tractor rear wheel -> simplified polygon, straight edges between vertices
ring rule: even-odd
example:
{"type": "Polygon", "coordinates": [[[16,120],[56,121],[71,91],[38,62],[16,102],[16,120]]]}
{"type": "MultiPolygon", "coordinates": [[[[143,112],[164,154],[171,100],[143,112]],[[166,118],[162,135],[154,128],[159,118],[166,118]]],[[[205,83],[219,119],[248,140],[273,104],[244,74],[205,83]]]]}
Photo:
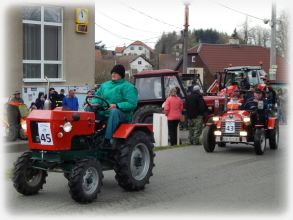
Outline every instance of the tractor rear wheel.
{"type": "Polygon", "coordinates": [[[215,130],[215,126],[213,125],[209,126],[205,126],[203,130],[203,144],[205,151],[209,153],[214,151],[216,143],[215,140],[214,132],[215,130]]]}
{"type": "Polygon", "coordinates": [[[153,175],[152,170],[154,166],[154,155],[153,150],[154,146],[152,142],[152,138],[149,135],[142,131],[134,131],[132,135],[126,140],[115,140],[115,144],[116,154],[115,156],[116,164],[114,168],[116,175],[115,177],[119,185],[124,189],[128,191],[135,191],[144,189],[145,185],[149,183],[149,178],[153,175]]]}
{"type": "Polygon", "coordinates": [[[160,106],[156,105],[146,105],[141,107],[137,110],[135,112],[133,115],[133,120],[131,120],[135,123],[153,123],[153,114],[156,113],[162,113],[162,108],[160,106]]]}
{"type": "Polygon", "coordinates": [[[85,204],[94,201],[97,197],[97,195],[100,191],[102,184],[103,175],[102,172],[102,168],[99,162],[94,158],[85,158],[87,159],[82,159],[76,162],[69,176],[69,183],[68,183],[70,190],[71,197],[77,202],[85,204]]]}
{"type": "Polygon", "coordinates": [[[274,150],[278,149],[279,139],[279,127],[277,123],[276,126],[273,130],[269,130],[269,143],[270,149],[274,150]]]}
{"type": "Polygon", "coordinates": [[[255,152],[257,155],[261,155],[264,154],[266,146],[266,141],[265,132],[263,128],[257,128],[255,132],[254,139],[254,146],[255,152]]]}
{"type": "Polygon", "coordinates": [[[47,173],[46,171],[33,168],[33,162],[31,158],[31,152],[25,152],[18,158],[14,165],[13,176],[13,183],[16,190],[20,193],[24,195],[32,195],[37,194],[46,182],[47,173]]]}

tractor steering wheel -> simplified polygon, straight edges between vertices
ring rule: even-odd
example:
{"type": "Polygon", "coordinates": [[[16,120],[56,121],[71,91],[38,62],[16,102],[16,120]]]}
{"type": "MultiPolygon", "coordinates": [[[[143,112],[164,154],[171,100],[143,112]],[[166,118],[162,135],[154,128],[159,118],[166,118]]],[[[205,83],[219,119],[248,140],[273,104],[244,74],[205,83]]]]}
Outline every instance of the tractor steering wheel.
{"type": "Polygon", "coordinates": [[[93,95],[89,96],[87,96],[85,100],[89,107],[93,108],[97,108],[95,109],[105,111],[108,110],[110,107],[110,103],[106,100],[103,98],[99,96],[93,95]],[[102,103],[99,103],[93,104],[89,102],[89,99],[93,99],[91,98],[96,98],[102,101],[102,103]],[[102,105],[104,104],[107,106],[102,105]]]}

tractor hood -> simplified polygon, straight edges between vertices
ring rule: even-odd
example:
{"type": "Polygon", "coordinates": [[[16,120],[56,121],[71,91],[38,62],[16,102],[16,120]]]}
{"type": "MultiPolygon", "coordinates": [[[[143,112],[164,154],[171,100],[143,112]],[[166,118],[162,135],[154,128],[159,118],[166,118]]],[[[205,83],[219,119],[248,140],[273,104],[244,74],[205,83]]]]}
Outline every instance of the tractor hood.
{"type": "Polygon", "coordinates": [[[95,116],[93,112],[62,111],[61,108],[57,108],[53,110],[34,110],[30,113],[26,119],[27,123],[28,143],[30,149],[45,150],[69,150],[71,146],[71,141],[74,136],[89,135],[94,134],[95,124],[95,116]]]}
{"type": "Polygon", "coordinates": [[[250,113],[244,110],[236,110],[238,111],[232,110],[234,111],[228,111],[221,116],[221,119],[222,121],[229,120],[242,121],[243,117],[247,117],[251,114],[250,113]]]}

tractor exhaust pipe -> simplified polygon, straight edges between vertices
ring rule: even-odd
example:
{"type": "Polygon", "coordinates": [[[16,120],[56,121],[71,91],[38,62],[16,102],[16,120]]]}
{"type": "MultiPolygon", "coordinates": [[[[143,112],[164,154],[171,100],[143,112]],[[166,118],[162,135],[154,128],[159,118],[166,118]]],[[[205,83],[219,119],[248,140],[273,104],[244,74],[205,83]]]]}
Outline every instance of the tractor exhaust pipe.
{"type": "Polygon", "coordinates": [[[48,94],[47,92],[47,97],[44,103],[44,110],[50,110],[51,108],[51,102],[49,96],[50,83],[48,78],[47,77],[46,75],[45,77],[46,81],[48,82],[47,86],[47,90],[48,94]]]}

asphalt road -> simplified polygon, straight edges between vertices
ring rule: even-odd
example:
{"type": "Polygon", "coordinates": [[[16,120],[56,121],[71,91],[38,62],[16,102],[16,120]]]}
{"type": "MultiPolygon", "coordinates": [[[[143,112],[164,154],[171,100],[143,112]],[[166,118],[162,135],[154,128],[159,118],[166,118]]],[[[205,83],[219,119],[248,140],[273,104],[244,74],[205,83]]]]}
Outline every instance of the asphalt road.
{"type": "MultiPolygon", "coordinates": [[[[207,215],[232,214],[244,216],[249,215],[278,215],[287,211],[287,175],[288,145],[286,134],[288,126],[281,126],[280,148],[276,151],[267,150],[263,156],[256,156],[252,147],[243,145],[239,146],[235,145],[224,148],[216,148],[214,153],[206,153],[202,146],[190,146],[160,151],[156,152],[154,175],[144,190],[139,192],[126,192],[118,186],[115,180],[113,171],[104,172],[104,176],[102,191],[98,196],[97,200],[91,204],[81,205],[72,200],[68,191],[67,181],[62,174],[50,173],[47,179],[47,183],[38,195],[26,197],[17,193],[14,189],[10,179],[6,177],[5,186],[5,209],[8,215],[14,216],[31,215],[56,215],[60,216],[92,214],[97,215],[134,215],[138,214],[151,215],[157,214],[172,215],[207,215]]],[[[21,153],[12,152],[5,153],[6,161],[6,172],[8,172],[16,158],[21,153]]]]}

